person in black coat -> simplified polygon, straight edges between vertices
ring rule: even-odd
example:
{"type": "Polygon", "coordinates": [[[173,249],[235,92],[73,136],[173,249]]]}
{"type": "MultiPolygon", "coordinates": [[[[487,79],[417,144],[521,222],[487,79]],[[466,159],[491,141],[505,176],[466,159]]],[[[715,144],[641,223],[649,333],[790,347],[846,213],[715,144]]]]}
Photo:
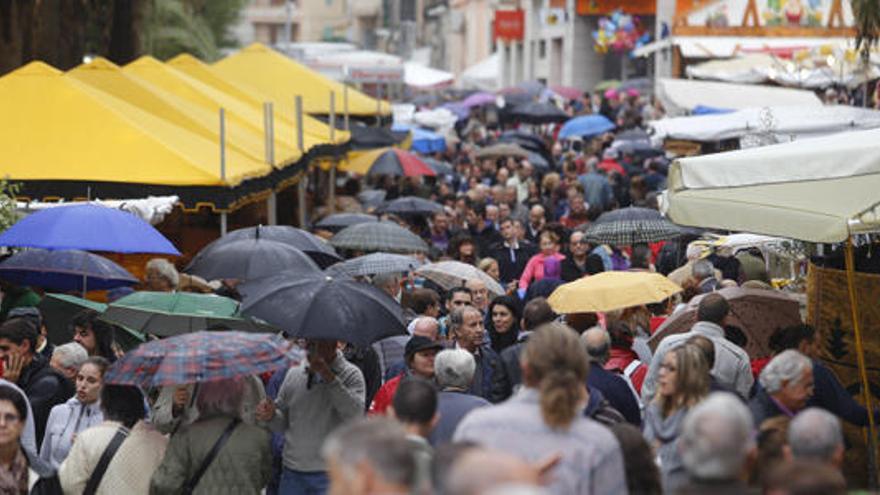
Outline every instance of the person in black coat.
{"type": "Polygon", "coordinates": [[[587,382],[588,386],[599,390],[613,407],[625,417],[626,421],[636,426],[640,426],[642,421],[641,414],[641,409],[634,389],[629,386],[624,379],[614,373],[604,370],[602,363],[608,359],[611,345],[610,335],[601,327],[594,327],[583,333],[582,339],[591,361],[587,382]]]}
{"type": "Polygon", "coordinates": [[[4,367],[3,378],[18,385],[26,394],[33,410],[37,444],[41,445],[50,410],[56,405],[62,404],[72,397],[75,392],[75,386],[59,372],[50,367],[47,358],[35,352],[38,329],[28,320],[21,318],[6,321],[0,328],[0,357],[3,361],[4,367]]]}
{"type": "Polygon", "coordinates": [[[500,283],[505,287],[512,281],[518,281],[529,259],[537,253],[537,249],[533,243],[523,240],[518,240],[516,228],[512,219],[508,218],[500,223],[502,242],[493,245],[487,254],[498,262],[500,283]]]}

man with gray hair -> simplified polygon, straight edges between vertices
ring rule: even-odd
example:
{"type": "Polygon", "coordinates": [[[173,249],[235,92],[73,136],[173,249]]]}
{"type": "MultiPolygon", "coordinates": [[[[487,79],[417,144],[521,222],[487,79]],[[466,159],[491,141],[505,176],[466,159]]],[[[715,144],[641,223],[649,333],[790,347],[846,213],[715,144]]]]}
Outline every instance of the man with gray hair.
{"type": "Polygon", "coordinates": [[[55,347],[50,362],[50,366],[58,371],[72,381],[74,381],[80,367],[89,357],[87,351],[79,344],[75,342],[71,342],[55,347]]]}
{"type": "Polygon", "coordinates": [[[461,420],[471,411],[491,404],[485,399],[468,393],[476,369],[476,365],[473,355],[463,349],[451,349],[442,351],[436,355],[434,362],[435,377],[439,390],[437,411],[439,415],[439,420],[428,438],[432,446],[436,448],[440,445],[451,442],[455,430],[461,420]]]}
{"type": "Polygon", "coordinates": [[[398,422],[382,417],[353,420],[333,432],[323,444],[322,454],[327,463],[330,482],[329,495],[367,495],[379,493],[391,495],[398,494],[403,495],[412,493],[415,488],[417,466],[412,446],[406,438],[406,431],[398,422]]]}
{"type": "Polygon", "coordinates": [[[484,341],[485,335],[482,312],[473,306],[465,306],[454,309],[448,318],[449,336],[453,341],[456,349],[462,349],[469,352],[474,357],[476,364],[476,370],[468,392],[493,402],[498,402],[503,400],[498,389],[498,377],[502,366],[499,355],[494,351],[489,343],[484,341]]]}
{"type": "Polygon", "coordinates": [[[843,462],[845,450],[843,436],[839,419],[831,413],[823,409],[812,407],[804,410],[795,416],[788,427],[788,446],[794,459],[812,460],[824,463],[839,470],[843,462]]]}
{"type": "Polygon", "coordinates": [[[179,282],[179,274],[176,268],[169,260],[162,258],[153,258],[146,263],[145,270],[145,285],[146,289],[152,291],[169,292],[177,290],[179,282]]]}
{"type": "Polygon", "coordinates": [[[748,403],[754,419],[754,424],[757,428],[767,419],[780,415],[793,417],[806,406],[813,393],[813,382],[812,363],[809,358],[797,351],[791,349],[782,352],[773,358],[764,368],[759,377],[759,386],[755,396],[748,403]]]}
{"type": "Polygon", "coordinates": [[[590,366],[587,381],[588,388],[592,391],[597,389],[611,406],[623,415],[626,421],[636,426],[641,426],[641,408],[635,390],[631,388],[621,376],[615,373],[605,370],[603,366],[608,359],[610,353],[611,341],[610,336],[607,331],[600,327],[594,326],[582,334],[581,340],[584,345],[590,360],[590,366]]]}
{"type": "Polygon", "coordinates": [[[746,400],[749,396],[754,380],[751,369],[750,359],[745,350],[725,338],[724,326],[730,310],[727,300],[719,293],[710,293],[700,299],[697,311],[697,321],[688,332],[668,335],[661,340],[652,358],[649,370],[642,385],[641,394],[643,402],[648,403],[654,399],[659,371],[665,354],[670,350],[685,343],[695,335],[702,335],[713,342],[715,350],[715,363],[710,371],[718,383],[734,391],[746,400]]]}
{"type": "Polygon", "coordinates": [[[677,493],[684,495],[709,493],[718,494],[740,494],[751,493],[744,480],[747,459],[755,447],[752,437],[751,417],[747,408],[735,395],[724,392],[718,392],[710,395],[707,399],[693,407],[683,421],[678,447],[682,456],[682,461],[690,479],[677,493]]]}
{"type": "Polygon", "coordinates": [[[703,294],[715,291],[721,287],[718,280],[715,276],[715,269],[713,264],[707,259],[700,259],[695,261],[692,267],[692,274],[693,280],[697,282],[698,286],[699,292],[703,294]]]}

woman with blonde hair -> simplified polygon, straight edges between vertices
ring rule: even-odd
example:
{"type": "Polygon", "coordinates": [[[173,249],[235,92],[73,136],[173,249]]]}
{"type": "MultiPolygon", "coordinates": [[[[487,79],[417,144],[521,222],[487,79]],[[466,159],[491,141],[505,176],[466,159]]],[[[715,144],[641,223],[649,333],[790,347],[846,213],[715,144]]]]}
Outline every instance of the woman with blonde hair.
{"type": "Polygon", "coordinates": [[[575,331],[562,323],[550,323],[541,326],[529,337],[521,356],[523,387],[507,401],[498,405],[474,410],[463,419],[456,430],[453,441],[472,441],[494,450],[504,451],[535,464],[558,464],[551,472],[549,489],[550,493],[583,494],[619,494],[627,492],[622,453],[618,441],[609,430],[582,414],[589,397],[585,385],[589,367],[587,354],[575,331]]]}
{"type": "Polygon", "coordinates": [[[709,367],[703,351],[693,344],[685,344],[666,353],[660,366],[656,396],[645,410],[644,431],[645,439],[654,447],[663,479],[664,493],[673,493],[688,480],[677,445],[683,421],[688,411],[708,395],[710,382],[709,367]]]}

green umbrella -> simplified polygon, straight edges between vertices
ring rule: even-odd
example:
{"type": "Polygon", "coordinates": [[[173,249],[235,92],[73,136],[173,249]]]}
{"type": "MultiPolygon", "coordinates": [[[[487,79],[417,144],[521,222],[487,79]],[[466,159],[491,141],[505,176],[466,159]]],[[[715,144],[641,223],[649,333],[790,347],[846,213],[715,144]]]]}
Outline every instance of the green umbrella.
{"type": "Polygon", "coordinates": [[[271,332],[276,331],[272,326],[258,320],[241,317],[238,313],[239,303],[233,299],[215,295],[180,292],[160,292],[140,291],[121,298],[110,304],[102,316],[105,321],[137,330],[144,333],[164,337],[204,330],[237,330],[259,332],[271,332]]]}
{"type": "Polygon", "coordinates": [[[619,80],[612,79],[608,80],[604,80],[595,86],[594,91],[604,91],[610,89],[616,89],[621,86],[621,82],[619,80]]]}
{"type": "MultiPolygon", "coordinates": [[[[72,341],[73,336],[69,324],[72,318],[81,311],[87,309],[102,313],[106,310],[107,305],[103,303],[92,301],[75,296],[64,294],[47,293],[38,305],[42,315],[44,323],[47,328],[47,338],[53,345],[60,345],[72,341]]],[[[124,350],[128,350],[146,341],[146,336],[140,332],[120,326],[122,332],[116,332],[115,339],[124,350]]]]}

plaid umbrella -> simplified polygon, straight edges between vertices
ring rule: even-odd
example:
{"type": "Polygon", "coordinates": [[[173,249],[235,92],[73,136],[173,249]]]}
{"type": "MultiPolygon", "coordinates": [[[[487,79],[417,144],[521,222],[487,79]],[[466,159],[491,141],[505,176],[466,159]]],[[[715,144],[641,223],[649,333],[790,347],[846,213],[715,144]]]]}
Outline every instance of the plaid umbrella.
{"type": "Polygon", "coordinates": [[[296,365],[303,359],[303,352],[280,336],[268,334],[252,334],[240,332],[216,332],[203,331],[145,343],[123,356],[107,372],[104,382],[109,383],[135,385],[147,389],[159,386],[178,385],[259,374],[296,365]]]}
{"type": "Polygon", "coordinates": [[[380,252],[353,258],[332,266],[325,271],[332,276],[368,276],[387,273],[408,272],[423,264],[414,257],[380,252]]]}
{"type": "Polygon", "coordinates": [[[416,274],[434,282],[446,290],[464,285],[467,280],[475,278],[482,280],[491,294],[498,295],[503,295],[505,292],[502,286],[496,281],[483,271],[472,265],[456,261],[442,261],[435,263],[431,263],[423,266],[416,270],[416,274]]]}
{"type": "Polygon", "coordinates": [[[393,222],[382,221],[382,222],[360,224],[347,227],[332,237],[329,242],[336,248],[370,252],[381,251],[399,253],[428,252],[428,246],[422,239],[408,230],[393,222]]]}
{"type": "Polygon", "coordinates": [[[590,242],[598,244],[621,245],[647,244],[676,238],[683,234],[683,229],[662,217],[658,211],[646,208],[629,207],[601,214],[598,219],[585,230],[585,239],[590,242]]]}
{"type": "Polygon", "coordinates": [[[346,227],[362,223],[373,223],[378,221],[377,217],[373,215],[362,213],[340,213],[329,215],[323,218],[314,225],[316,228],[336,232],[346,227]]]}
{"type": "Polygon", "coordinates": [[[412,196],[405,196],[385,203],[376,209],[376,213],[389,213],[399,215],[424,215],[444,210],[443,206],[438,203],[418,197],[412,196]]]}

